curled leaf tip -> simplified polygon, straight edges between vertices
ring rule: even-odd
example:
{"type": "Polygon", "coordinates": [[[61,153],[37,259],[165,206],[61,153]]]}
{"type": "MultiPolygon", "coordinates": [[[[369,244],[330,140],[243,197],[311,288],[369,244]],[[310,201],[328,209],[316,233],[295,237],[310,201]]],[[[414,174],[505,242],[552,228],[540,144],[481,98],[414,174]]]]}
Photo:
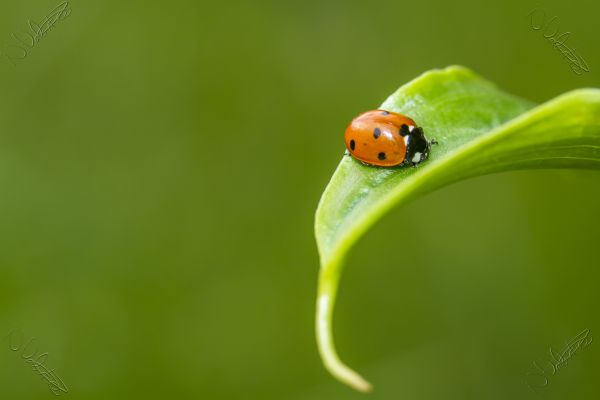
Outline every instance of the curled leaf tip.
{"type": "Polygon", "coordinates": [[[321,284],[319,288],[316,316],[317,315],[316,327],[319,351],[324,364],[328,371],[340,381],[357,390],[363,392],[368,392],[372,390],[372,385],[356,372],[350,368],[339,359],[334,343],[332,333],[332,319],[333,307],[336,295],[336,286],[328,284],[332,281],[326,279],[320,279],[321,284]]]}

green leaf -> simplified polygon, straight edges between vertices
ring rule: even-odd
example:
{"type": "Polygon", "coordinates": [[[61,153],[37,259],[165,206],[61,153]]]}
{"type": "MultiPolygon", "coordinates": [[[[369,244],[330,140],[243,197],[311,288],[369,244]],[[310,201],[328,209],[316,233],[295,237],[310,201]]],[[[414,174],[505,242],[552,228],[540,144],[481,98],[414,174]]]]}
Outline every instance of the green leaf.
{"type": "Polygon", "coordinates": [[[420,195],[467,178],[506,170],[545,168],[600,168],[600,89],[581,89],[569,92],[539,106],[501,91],[492,84],[462,67],[453,66],[442,70],[429,71],[400,88],[385,101],[380,108],[409,116],[422,126],[429,139],[435,139],[440,143],[432,147],[430,158],[416,168],[381,168],[366,166],[347,155],[343,157],[321,198],[316,214],[315,229],[321,264],[316,315],[316,331],[320,354],[327,369],[340,380],[360,391],[369,391],[372,385],[340,361],[336,352],[332,334],[332,317],[340,276],[347,253],[362,235],[391,209],[420,195]]]}

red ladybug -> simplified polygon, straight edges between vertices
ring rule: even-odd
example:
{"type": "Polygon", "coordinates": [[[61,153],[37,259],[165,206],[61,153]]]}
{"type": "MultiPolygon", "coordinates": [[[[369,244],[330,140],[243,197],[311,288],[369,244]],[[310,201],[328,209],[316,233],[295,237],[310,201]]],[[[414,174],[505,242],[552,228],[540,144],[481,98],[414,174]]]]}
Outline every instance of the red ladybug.
{"type": "Polygon", "coordinates": [[[383,167],[390,167],[411,164],[415,167],[428,157],[431,144],[435,144],[435,140],[429,141],[425,138],[423,130],[411,119],[403,115],[383,110],[375,110],[366,112],[353,119],[346,129],[344,136],[346,147],[352,156],[366,164],[383,167]]]}

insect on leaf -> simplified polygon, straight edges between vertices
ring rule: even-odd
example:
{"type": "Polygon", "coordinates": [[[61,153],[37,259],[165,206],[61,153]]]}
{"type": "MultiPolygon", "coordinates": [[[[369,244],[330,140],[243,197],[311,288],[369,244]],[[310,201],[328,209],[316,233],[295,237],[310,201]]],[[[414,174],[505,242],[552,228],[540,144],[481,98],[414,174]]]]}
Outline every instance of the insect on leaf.
{"type": "Polygon", "coordinates": [[[382,168],[367,166],[347,155],[343,157],[322,196],[316,213],[315,230],[320,259],[319,283],[316,316],[316,333],[320,353],[326,367],[336,378],[360,391],[369,391],[372,385],[341,361],[336,352],[332,332],[332,318],[341,273],[347,253],[362,235],[391,209],[423,194],[467,178],[507,170],[551,168],[577,168],[600,169],[600,89],[580,89],[569,92],[538,106],[500,90],[496,86],[463,67],[452,66],[445,69],[429,71],[398,89],[378,108],[410,116],[423,128],[428,138],[437,140],[438,144],[433,146],[430,157],[416,168],[382,168]]]}

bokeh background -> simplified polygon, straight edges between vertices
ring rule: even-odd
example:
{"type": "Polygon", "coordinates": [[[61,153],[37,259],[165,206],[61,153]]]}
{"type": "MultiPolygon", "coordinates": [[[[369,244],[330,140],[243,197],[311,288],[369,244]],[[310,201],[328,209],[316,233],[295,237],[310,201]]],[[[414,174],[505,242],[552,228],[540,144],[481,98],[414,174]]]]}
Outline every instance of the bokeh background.
{"type": "MultiPolygon", "coordinates": [[[[72,12],[14,66],[0,58],[0,399],[52,399],[55,395],[10,342],[15,332],[48,358],[46,364],[67,384],[70,399],[536,399],[525,381],[534,361],[541,363],[584,329],[600,336],[599,296],[600,173],[591,171],[525,171],[486,176],[439,190],[387,215],[353,250],[343,280],[334,323],[340,355],[376,385],[368,398],[338,383],[322,368],[314,340],[313,325],[318,259],[313,234],[313,218],[318,199],[343,152],[342,132],[353,115],[378,106],[389,94],[427,69],[463,64],[513,93],[540,103],[573,88],[599,86],[600,51],[597,23],[598,1],[342,1],[71,1],[72,12]],[[591,71],[578,76],[539,31],[532,30],[527,14],[538,5],[557,18],[561,32],[572,32],[568,42],[587,62],[591,71]],[[406,249],[421,249],[419,258],[406,257],[406,249]]],[[[541,395],[548,399],[587,399],[599,396],[600,344],[593,342],[550,378],[541,395]]],[[[0,5],[0,44],[5,51],[12,43],[11,33],[26,32],[28,19],[41,20],[60,0],[6,0],[0,5]]]]}

